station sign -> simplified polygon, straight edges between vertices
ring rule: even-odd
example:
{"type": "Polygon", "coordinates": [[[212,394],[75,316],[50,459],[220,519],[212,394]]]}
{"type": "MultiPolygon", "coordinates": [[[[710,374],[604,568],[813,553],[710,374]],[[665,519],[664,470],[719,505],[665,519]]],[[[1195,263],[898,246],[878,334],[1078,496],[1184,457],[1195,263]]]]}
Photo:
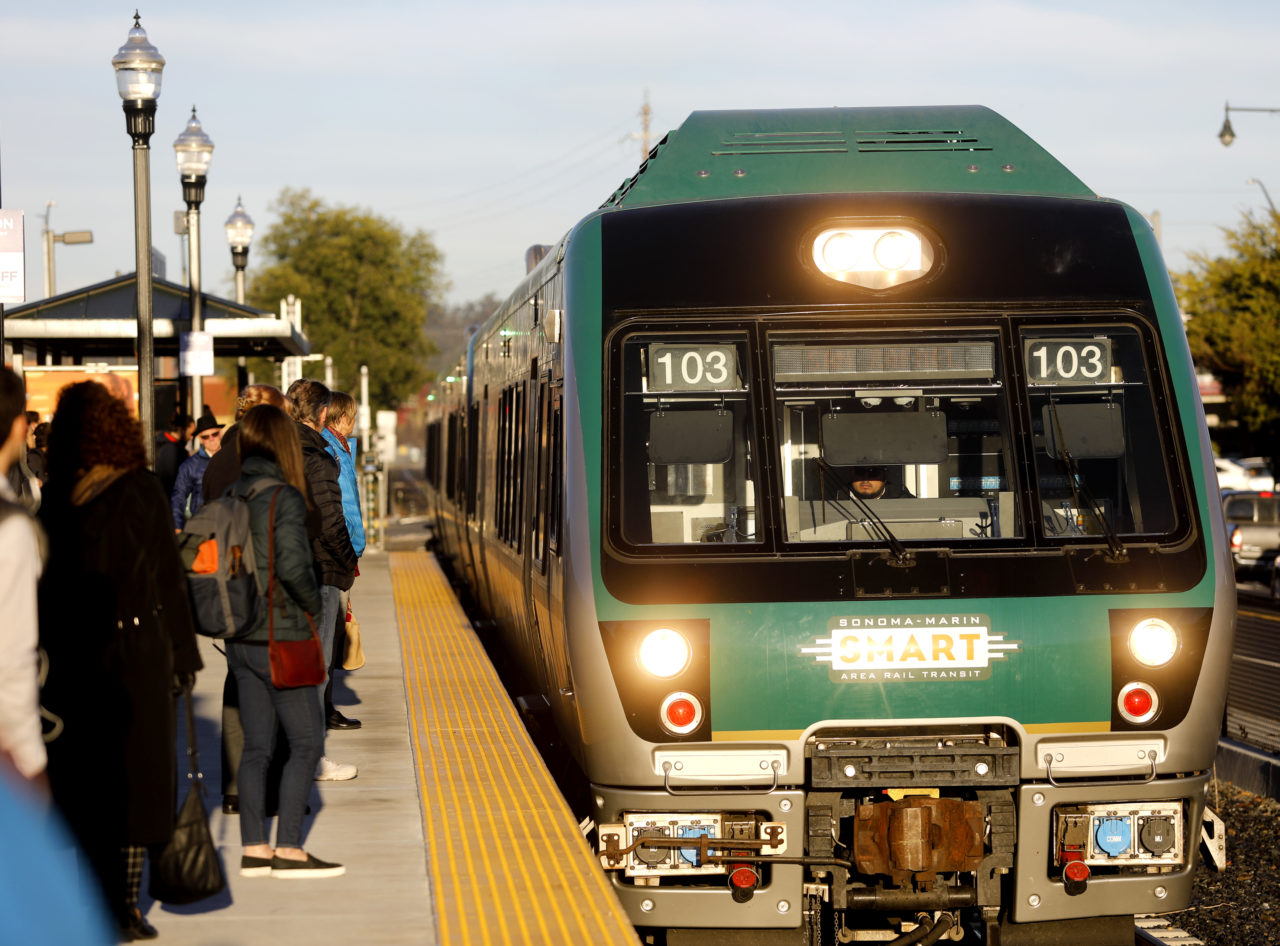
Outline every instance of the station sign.
{"type": "Polygon", "coordinates": [[[180,336],[180,375],[187,377],[207,377],[215,374],[214,357],[214,342],[213,335],[207,332],[182,332],[180,336]]]}
{"type": "Polygon", "coordinates": [[[25,301],[25,269],[24,246],[23,212],[19,210],[0,210],[0,304],[21,303],[25,301]]]}

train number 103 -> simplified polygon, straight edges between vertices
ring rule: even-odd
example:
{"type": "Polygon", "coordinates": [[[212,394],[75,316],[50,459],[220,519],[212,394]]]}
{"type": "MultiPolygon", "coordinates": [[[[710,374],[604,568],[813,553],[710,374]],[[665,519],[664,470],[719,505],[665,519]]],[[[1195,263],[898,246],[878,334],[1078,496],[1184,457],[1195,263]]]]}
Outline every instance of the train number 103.
{"type": "Polygon", "coordinates": [[[1036,339],[1026,342],[1026,361],[1030,384],[1044,385],[1106,383],[1111,381],[1112,355],[1110,338],[1088,339],[1036,339]]]}
{"type": "Polygon", "coordinates": [[[655,343],[649,346],[648,390],[652,392],[661,391],[712,391],[739,390],[741,385],[738,379],[737,353],[734,345],[719,345],[675,346],[655,343]]]}

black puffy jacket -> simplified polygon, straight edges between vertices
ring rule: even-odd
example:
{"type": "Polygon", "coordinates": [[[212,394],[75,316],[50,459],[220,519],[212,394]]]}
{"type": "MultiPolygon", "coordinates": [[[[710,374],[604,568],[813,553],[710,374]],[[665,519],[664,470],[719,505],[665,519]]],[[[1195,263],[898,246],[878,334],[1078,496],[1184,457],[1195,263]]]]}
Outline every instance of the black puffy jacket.
{"type": "Polygon", "coordinates": [[[326,450],[326,442],[321,433],[299,422],[297,426],[301,441],[305,474],[312,500],[321,517],[318,534],[312,534],[312,548],[321,585],[335,586],[341,590],[349,590],[354,582],[357,560],[346,525],[342,503],[338,463],[326,450]]]}

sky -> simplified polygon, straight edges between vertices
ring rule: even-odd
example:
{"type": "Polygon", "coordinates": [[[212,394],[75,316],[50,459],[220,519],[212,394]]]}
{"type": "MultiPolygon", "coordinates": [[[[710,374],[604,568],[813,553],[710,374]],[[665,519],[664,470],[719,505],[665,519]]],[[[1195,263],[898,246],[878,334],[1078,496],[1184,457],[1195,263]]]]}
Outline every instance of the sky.
{"type": "MultiPolygon", "coordinates": [[[[184,245],[174,233],[173,214],[184,209],[172,146],[194,107],[215,149],[200,217],[204,290],[232,297],[233,269],[222,226],[240,197],[261,233],[274,221],[273,203],[284,188],[305,188],[329,205],[359,208],[431,237],[442,252],[448,304],[505,294],[522,278],[527,246],[553,242],[598,206],[640,163],[641,104],[650,102],[652,143],[702,109],[977,104],[993,108],[1027,132],[1096,192],[1158,215],[1166,262],[1176,271],[1224,251],[1222,231],[1267,208],[1266,187],[1280,200],[1280,113],[1232,112],[1237,141],[1227,149],[1217,139],[1225,107],[1280,108],[1280,4],[1272,2],[976,0],[892,2],[805,0],[581,0],[339,3],[328,0],[224,0],[215,4],[141,0],[142,25],[167,61],[151,147],[153,245],[166,257],[168,279],[183,282],[184,245]]],[[[132,151],[110,61],[129,33],[135,7],[77,0],[32,5],[6,0],[0,14],[0,208],[24,210],[27,301],[44,298],[41,230],[93,232],[93,244],[56,246],[56,289],[65,292],[134,270],[132,151]]]]}

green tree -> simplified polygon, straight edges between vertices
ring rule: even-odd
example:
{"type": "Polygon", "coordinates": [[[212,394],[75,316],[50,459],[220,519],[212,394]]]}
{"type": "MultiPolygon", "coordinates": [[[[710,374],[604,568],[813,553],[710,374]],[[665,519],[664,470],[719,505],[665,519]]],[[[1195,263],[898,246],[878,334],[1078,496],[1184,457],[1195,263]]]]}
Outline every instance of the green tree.
{"type": "Polygon", "coordinates": [[[361,365],[368,365],[370,399],[374,408],[390,408],[417,390],[429,376],[428,361],[436,351],[426,332],[428,308],[444,288],[440,254],[427,233],[407,233],[391,221],[352,207],[330,207],[306,190],[285,189],[271,208],[278,218],[254,249],[266,263],[254,273],[248,294],[250,304],[278,312],[280,300],[291,294],[302,300],[302,323],[314,352],[332,356],[340,389],[357,394],[361,365]]]}
{"type": "Polygon", "coordinates": [[[1280,470],[1275,458],[1280,452],[1280,242],[1280,219],[1273,215],[1263,222],[1247,214],[1239,228],[1225,231],[1228,255],[1212,258],[1203,254],[1192,255],[1192,269],[1172,276],[1186,324],[1188,340],[1197,366],[1216,375],[1237,419],[1246,430],[1254,451],[1271,459],[1273,469],[1280,470]]]}

